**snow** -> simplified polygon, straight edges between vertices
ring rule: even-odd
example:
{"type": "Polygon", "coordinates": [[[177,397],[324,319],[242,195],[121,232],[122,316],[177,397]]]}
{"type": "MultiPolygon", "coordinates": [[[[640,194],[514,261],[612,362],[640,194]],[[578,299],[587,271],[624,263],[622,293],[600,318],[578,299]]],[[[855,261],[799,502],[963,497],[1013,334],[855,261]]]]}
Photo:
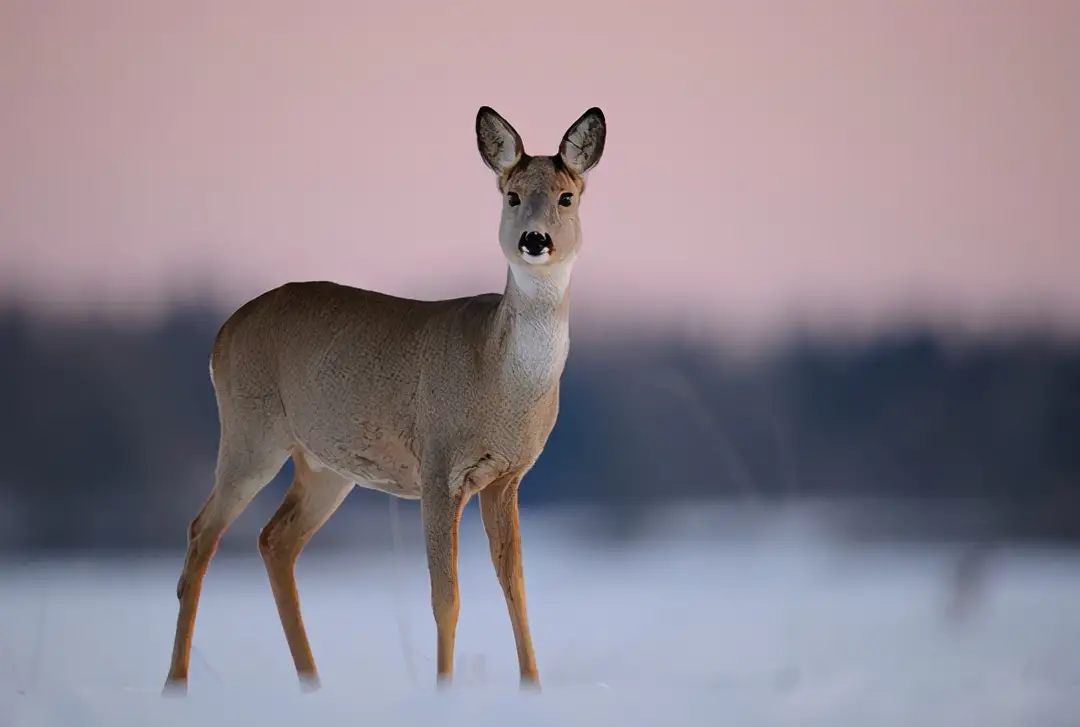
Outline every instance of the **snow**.
{"type": "Polygon", "coordinates": [[[412,545],[392,556],[362,551],[309,552],[299,561],[298,576],[305,617],[324,687],[318,694],[300,693],[258,554],[217,557],[206,580],[196,630],[189,695],[185,700],[161,698],[176,616],[175,585],[182,557],[11,562],[0,568],[0,725],[15,727],[107,725],[470,725],[826,725],[830,727],[902,725],[1066,727],[1080,716],[1080,558],[1072,554],[1017,550],[998,553],[976,607],[962,620],[946,618],[952,555],[941,549],[844,548],[801,536],[723,542],[675,537],[629,546],[589,546],[538,520],[525,519],[524,532],[529,611],[544,690],[539,695],[518,692],[512,632],[482,537],[465,537],[460,560],[462,603],[455,688],[441,693],[433,689],[433,631],[422,552],[412,545]]]}

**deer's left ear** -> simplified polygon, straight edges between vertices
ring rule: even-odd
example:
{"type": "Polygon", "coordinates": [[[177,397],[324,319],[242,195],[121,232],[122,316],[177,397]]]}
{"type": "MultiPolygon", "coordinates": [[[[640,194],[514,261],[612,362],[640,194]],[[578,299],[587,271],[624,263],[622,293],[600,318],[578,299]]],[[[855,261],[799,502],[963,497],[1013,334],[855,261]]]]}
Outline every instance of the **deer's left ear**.
{"type": "Polygon", "coordinates": [[[598,164],[603,153],[606,136],[606,119],[601,109],[593,106],[572,124],[565,134],[560,145],[559,154],[568,167],[581,176],[598,164]]]}
{"type": "Polygon", "coordinates": [[[479,152],[485,164],[499,175],[503,174],[514,166],[521,158],[524,152],[522,141],[517,131],[502,117],[490,107],[484,106],[479,109],[476,120],[476,133],[479,152]]]}

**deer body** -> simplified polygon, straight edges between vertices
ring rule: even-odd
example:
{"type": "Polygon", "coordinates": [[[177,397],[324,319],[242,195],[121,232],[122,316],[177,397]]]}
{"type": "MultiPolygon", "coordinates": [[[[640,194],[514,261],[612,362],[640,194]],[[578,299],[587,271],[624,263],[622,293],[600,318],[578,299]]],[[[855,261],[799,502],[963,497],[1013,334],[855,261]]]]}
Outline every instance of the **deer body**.
{"type": "Polygon", "coordinates": [[[514,305],[521,291],[434,302],[394,298],[328,282],[289,283],[256,299],[225,325],[215,346],[211,367],[215,388],[228,403],[230,426],[256,429],[244,437],[260,439],[283,460],[290,455],[304,457],[313,469],[330,471],[358,485],[412,500],[422,497],[422,462],[444,458],[471,472],[468,482],[450,482],[480,488],[499,475],[527,469],[539,455],[556,418],[558,380],[568,351],[568,325],[557,302],[528,301],[523,310],[514,305]],[[270,438],[257,431],[270,426],[270,438]],[[245,409],[243,400],[258,404],[245,409]],[[403,368],[400,361],[416,362],[403,368]]]}
{"type": "Polygon", "coordinates": [[[437,629],[437,678],[450,679],[458,610],[457,565],[458,523],[467,500],[478,493],[494,566],[507,600],[523,684],[539,684],[526,614],[517,505],[518,484],[540,454],[557,418],[559,381],[569,348],[568,314],[570,273],[580,242],[576,200],[584,190],[584,176],[602,154],[606,123],[599,109],[590,109],[566,132],[557,157],[528,157],[514,128],[486,106],[477,115],[477,139],[482,158],[497,175],[504,200],[499,242],[509,264],[505,293],[438,301],[411,300],[326,282],[288,283],[245,304],[223,325],[213,347],[210,366],[221,426],[215,486],[189,529],[187,554],[177,591],[180,607],[167,689],[186,687],[191,642],[202,580],[222,533],[291,456],[295,463],[295,478],[277,512],[260,534],[259,544],[295,667],[304,686],[318,686],[318,676],[300,613],[293,566],[303,548],[356,484],[421,502],[434,617],[437,629]]]}

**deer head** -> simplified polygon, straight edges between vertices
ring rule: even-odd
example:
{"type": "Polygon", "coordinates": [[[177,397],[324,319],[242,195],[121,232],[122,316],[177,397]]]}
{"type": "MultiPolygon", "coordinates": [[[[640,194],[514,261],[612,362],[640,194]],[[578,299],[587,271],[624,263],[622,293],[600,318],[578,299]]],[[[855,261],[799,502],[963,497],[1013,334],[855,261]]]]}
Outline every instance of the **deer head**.
{"type": "Polygon", "coordinates": [[[546,277],[559,273],[567,273],[578,253],[581,242],[579,207],[587,173],[599,162],[605,146],[606,124],[603,112],[598,108],[591,108],[572,124],[563,137],[557,154],[552,156],[528,156],[518,132],[492,108],[480,107],[476,120],[476,132],[479,151],[484,162],[498,176],[498,188],[502,196],[502,208],[499,232],[500,245],[516,279],[546,277]]]}

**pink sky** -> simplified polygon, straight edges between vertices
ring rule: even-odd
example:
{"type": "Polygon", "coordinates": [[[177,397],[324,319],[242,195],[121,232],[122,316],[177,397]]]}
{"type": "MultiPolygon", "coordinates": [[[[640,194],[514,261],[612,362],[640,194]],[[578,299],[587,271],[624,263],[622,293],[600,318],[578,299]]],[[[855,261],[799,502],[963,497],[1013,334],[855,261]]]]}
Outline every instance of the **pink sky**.
{"type": "Polygon", "coordinates": [[[585,247],[575,277],[575,303],[596,311],[697,317],[728,326],[766,330],[793,315],[867,325],[897,313],[939,310],[978,327],[1020,310],[1039,310],[1080,328],[1080,3],[1074,0],[695,2],[396,2],[241,0],[5,0],[0,9],[0,287],[54,306],[93,301],[119,310],[204,294],[204,282],[228,305],[289,279],[325,278],[422,298],[500,289],[505,270],[495,239],[499,199],[475,148],[472,125],[477,106],[491,104],[519,129],[531,153],[553,153],[566,126],[591,104],[604,107],[610,126],[607,148],[584,202],[585,247]]]}

